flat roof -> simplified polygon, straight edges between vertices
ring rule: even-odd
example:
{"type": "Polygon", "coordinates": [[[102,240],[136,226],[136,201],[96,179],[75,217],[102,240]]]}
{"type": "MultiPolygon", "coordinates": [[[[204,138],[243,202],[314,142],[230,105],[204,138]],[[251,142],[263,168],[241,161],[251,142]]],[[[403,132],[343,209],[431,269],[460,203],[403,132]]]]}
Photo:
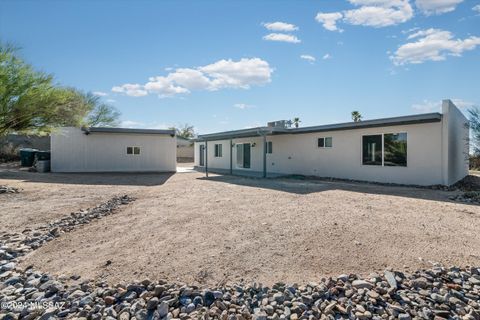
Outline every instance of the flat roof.
{"type": "Polygon", "coordinates": [[[416,124],[436,122],[440,122],[442,118],[442,114],[438,113],[425,113],[427,114],[412,115],[396,117],[375,119],[356,122],[352,122],[333,124],[315,126],[296,128],[261,127],[221,132],[201,135],[193,141],[217,140],[266,135],[295,134],[344,130],[350,130],[366,128],[416,124]]]}
{"type": "Polygon", "coordinates": [[[158,129],[140,129],[124,128],[102,127],[91,127],[87,128],[82,128],[82,130],[86,133],[113,133],[136,134],[154,134],[175,135],[175,130],[169,130],[171,129],[166,130],[158,129]]]}

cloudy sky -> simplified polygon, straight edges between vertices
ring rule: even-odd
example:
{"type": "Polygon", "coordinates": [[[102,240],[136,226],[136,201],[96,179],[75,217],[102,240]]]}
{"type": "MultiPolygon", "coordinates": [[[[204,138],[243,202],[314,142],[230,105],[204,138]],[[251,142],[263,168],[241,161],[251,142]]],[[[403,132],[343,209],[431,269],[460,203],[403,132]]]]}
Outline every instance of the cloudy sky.
{"type": "Polygon", "coordinates": [[[480,103],[480,0],[332,0],[210,1],[4,1],[0,1],[0,39],[20,46],[23,58],[40,69],[54,74],[58,83],[93,92],[122,111],[122,126],[130,127],[160,128],[189,122],[201,133],[263,125],[268,121],[300,117],[303,126],[349,121],[351,110],[359,110],[366,119],[438,111],[441,99],[450,97],[464,110],[480,103]]]}

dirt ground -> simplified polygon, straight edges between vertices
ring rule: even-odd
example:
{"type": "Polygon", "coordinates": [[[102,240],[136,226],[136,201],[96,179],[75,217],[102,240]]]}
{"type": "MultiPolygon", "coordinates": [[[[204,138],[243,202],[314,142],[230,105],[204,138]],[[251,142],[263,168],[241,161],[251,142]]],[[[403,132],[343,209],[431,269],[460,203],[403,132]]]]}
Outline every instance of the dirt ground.
{"type": "Polygon", "coordinates": [[[284,179],[259,179],[212,175],[207,179],[200,173],[186,171],[173,175],[151,174],[92,174],[41,174],[2,169],[0,173],[0,183],[22,188],[23,192],[18,194],[0,195],[0,233],[50,221],[72,211],[91,206],[116,194],[127,193],[139,198],[114,215],[106,217],[60,237],[25,257],[22,266],[34,265],[38,269],[60,275],[79,275],[83,278],[99,277],[113,283],[147,278],[205,284],[254,280],[269,284],[279,281],[304,283],[318,280],[322,277],[347,273],[367,274],[390,267],[406,270],[430,266],[430,261],[451,265],[480,265],[480,206],[452,202],[447,198],[456,192],[343,182],[303,181],[284,179]]]}

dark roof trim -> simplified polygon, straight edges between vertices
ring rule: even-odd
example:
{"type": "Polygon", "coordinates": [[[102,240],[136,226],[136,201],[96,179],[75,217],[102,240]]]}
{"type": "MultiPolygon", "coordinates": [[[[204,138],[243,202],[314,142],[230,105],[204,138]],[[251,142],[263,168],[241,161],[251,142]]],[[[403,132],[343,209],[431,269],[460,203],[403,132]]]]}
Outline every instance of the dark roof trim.
{"type": "Polygon", "coordinates": [[[425,114],[395,117],[353,122],[325,125],[297,128],[290,128],[260,127],[248,129],[230,131],[201,135],[200,134],[197,139],[192,140],[194,141],[217,140],[268,135],[295,134],[300,134],[316,132],[320,132],[344,130],[363,129],[363,128],[384,127],[402,125],[419,124],[423,123],[440,122],[442,118],[442,114],[438,113],[429,113],[425,114]]]}
{"type": "Polygon", "coordinates": [[[288,129],[281,128],[267,127],[254,127],[256,128],[243,129],[216,133],[201,135],[199,135],[197,139],[193,139],[195,141],[216,140],[236,138],[250,137],[267,135],[276,134],[283,132],[288,132],[288,129]]]}
{"type": "Polygon", "coordinates": [[[93,127],[85,128],[85,127],[81,129],[86,133],[84,134],[97,133],[113,133],[136,134],[159,134],[175,136],[175,130],[170,130],[148,129],[139,129],[123,128],[101,127],[93,127]]]}
{"type": "Polygon", "coordinates": [[[378,119],[356,122],[340,123],[338,124],[324,125],[307,127],[290,129],[289,133],[294,134],[331,131],[344,130],[360,129],[365,128],[382,127],[402,125],[418,124],[423,123],[440,122],[442,118],[442,114],[438,113],[429,113],[425,114],[406,116],[378,119]]]}

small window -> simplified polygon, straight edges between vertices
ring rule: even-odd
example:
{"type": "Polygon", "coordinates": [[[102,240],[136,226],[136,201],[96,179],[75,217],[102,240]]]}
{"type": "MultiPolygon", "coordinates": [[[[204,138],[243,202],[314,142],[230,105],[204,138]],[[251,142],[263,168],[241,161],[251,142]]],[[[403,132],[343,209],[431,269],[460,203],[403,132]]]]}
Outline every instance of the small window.
{"type": "Polygon", "coordinates": [[[127,155],[140,155],[140,147],[127,147],[127,155]]]}
{"type": "Polygon", "coordinates": [[[325,137],[325,147],[327,148],[331,148],[332,146],[332,137],[325,137]]]}
{"type": "Polygon", "coordinates": [[[321,137],[323,138],[318,138],[318,147],[321,148],[331,148],[333,145],[333,141],[332,137],[321,137]]]}
{"type": "Polygon", "coordinates": [[[365,165],[377,165],[382,166],[382,135],[368,135],[362,137],[362,144],[363,154],[362,159],[363,157],[362,163],[365,165]]]}
{"type": "Polygon", "coordinates": [[[384,134],[384,166],[400,166],[407,167],[407,133],[392,133],[390,134],[384,134]]]}
{"type": "Polygon", "coordinates": [[[222,144],[215,144],[215,157],[222,157],[222,144]]]}
{"type": "Polygon", "coordinates": [[[273,146],[272,141],[268,141],[267,144],[267,152],[268,154],[272,154],[273,152],[273,146]]]}

